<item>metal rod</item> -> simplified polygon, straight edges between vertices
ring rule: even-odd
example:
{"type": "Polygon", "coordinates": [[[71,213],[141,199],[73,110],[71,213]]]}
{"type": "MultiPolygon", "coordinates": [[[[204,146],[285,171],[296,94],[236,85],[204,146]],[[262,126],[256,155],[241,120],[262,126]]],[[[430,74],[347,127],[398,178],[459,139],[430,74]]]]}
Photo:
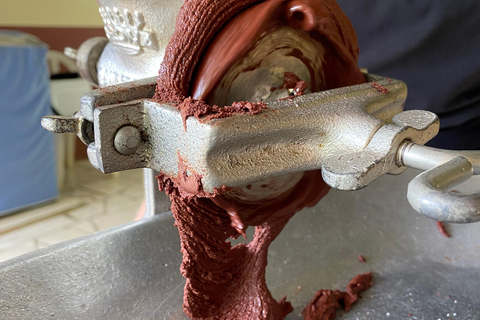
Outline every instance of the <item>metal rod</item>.
{"type": "Polygon", "coordinates": [[[460,156],[466,158],[473,165],[473,174],[476,175],[480,174],[480,151],[464,151],[446,150],[434,148],[418,145],[407,140],[400,148],[399,157],[399,162],[403,165],[412,168],[424,171],[437,167],[460,156]]]}
{"type": "Polygon", "coordinates": [[[434,220],[453,223],[468,223],[480,221],[480,193],[468,195],[449,191],[447,188],[467,180],[472,176],[473,169],[471,163],[465,157],[456,157],[448,162],[427,171],[419,175],[410,182],[408,186],[407,197],[409,202],[416,211],[434,220]]]}

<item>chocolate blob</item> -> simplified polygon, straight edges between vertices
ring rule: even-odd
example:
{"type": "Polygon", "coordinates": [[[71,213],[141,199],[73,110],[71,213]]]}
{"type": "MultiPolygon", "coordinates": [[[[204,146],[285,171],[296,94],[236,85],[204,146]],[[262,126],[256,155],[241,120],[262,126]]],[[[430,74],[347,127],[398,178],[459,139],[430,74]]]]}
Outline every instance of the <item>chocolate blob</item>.
{"type": "MultiPolygon", "coordinates": [[[[276,301],[269,292],[265,280],[268,248],[294,214],[306,207],[315,205],[330,190],[322,180],[320,171],[304,172],[292,187],[267,200],[244,199],[231,196],[232,191],[226,186],[212,194],[203,192],[200,176],[188,169],[188,165],[179,158],[179,175],[175,177],[158,176],[159,188],[170,195],[175,224],[179,230],[183,257],[181,272],[186,279],[184,294],[184,311],[191,319],[263,319],[280,320],[293,310],[286,298],[276,301]],[[228,239],[243,235],[247,226],[255,226],[255,235],[250,243],[232,246],[228,239]]],[[[228,70],[238,61],[269,31],[284,25],[299,29],[313,39],[323,51],[322,64],[324,80],[321,84],[313,84],[313,91],[329,89],[362,83],[364,79],[357,66],[358,50],[355,33],[349,21],[334,0],[298,0],[294,1],[276,0],[187,0],[179,12],[174,34],[168,46],[159,72],[158,83],[154,99],[160,102],[175,104],[181,111],[184,120],[189,116],[223,117],[241,113],[259,114],[265,105],[260,102],[238,102],[226,107],[211,106],[205,102],[228,70]]],[[[300,93],[305,89],[305,80],[288,75],[294,82],[300,93]]]]}
{"type": "Polygon", "coordinates": [[[350,281],[345,291],[333,290],[320,290],[316,292],[315,296],[306,308],[301,312],[304,317],[304,320],[332,320],[336,318],[337,310],[342,309],[346,312],[348,312],[353,304],[361,298],[361,293],[371,287],[372,283],[372,273],[369,273],[358,275],[350,281]]]}

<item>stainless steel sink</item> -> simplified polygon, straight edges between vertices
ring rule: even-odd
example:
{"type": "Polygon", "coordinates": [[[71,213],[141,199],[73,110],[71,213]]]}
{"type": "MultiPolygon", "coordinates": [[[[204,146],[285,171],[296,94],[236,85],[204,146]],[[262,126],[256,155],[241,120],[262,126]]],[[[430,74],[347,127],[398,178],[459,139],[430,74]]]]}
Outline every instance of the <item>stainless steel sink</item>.
{"type": "MultiPolygon", "coordinates": [[[[480,224],[447,226],[453,237],[447,239],[437,231],[435,222],[417,214],[409,205],[405,196],[406,185],[418,172],[410,170],[400,176],[384,176],[363,190],[352,192],[331,191],[316,207],[298,213],[270,248],[267,281],[274,296],[280,298],[286,295],[296,309],[286,319],[301,319],[300,313],[319,288],[333,288],[344,289],[350,279],[357,274],[369,271],[374,272],[374,284],[342,319],[350,320],[361,319],[448,319],[475,320],[480,318],[480,224]],[[368,262],[359,264],[357,255],[363,255],[368,262]]],[[[0,319],[185,319],[182,310],[183,279],[179,272],[181,257],[179,239],[170,214],[166,213],[37,251],[0,264],[0,319]]]]}

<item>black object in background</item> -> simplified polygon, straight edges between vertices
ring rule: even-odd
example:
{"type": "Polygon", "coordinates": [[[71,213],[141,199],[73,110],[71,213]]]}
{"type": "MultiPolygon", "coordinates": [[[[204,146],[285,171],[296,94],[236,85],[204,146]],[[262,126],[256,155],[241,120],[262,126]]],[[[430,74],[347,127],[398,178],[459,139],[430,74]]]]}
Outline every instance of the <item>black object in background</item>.
{"type": "Polygon", "coordinates": [[[480,149],[480,0],[457,0],[453,1],[433,0],[407,0],[399,1],[377,0],[337,0],[350,19],[357,32],[360,49],[359,67],[368,68],[369,72],[398,79],[406,82],[409,92],[405,109],[420,109],[432,111],[439,115],[441,122],[441,133],[428,144],[432,146],[453,149],[480,149]]]}

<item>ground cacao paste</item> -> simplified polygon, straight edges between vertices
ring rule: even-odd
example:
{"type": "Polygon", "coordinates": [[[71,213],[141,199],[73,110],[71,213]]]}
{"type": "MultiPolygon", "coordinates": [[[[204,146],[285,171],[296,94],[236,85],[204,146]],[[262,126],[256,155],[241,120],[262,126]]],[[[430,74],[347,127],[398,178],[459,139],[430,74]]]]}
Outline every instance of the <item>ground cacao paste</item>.
{"type": "MultiPolygon", "coordinates": [[[[202,191],[201,176],[188,169],[188,165],[179,158],[179,173],[177,177],[158,176],[159,187],[170,195],[175,223],[179,230],[183,257],[181,272],[186,279],[184,294],[184,311],[191,319],[282,319],[293,309],[284,297],[279,302],[273,298],[267,288],[265,278],[268,248],[294,214],[304,208],[315,205],[328,191],[319,171],[305,172],[292,188],[267,201],[243,201],[228,197],[230,190],[227,186],[212,194],[202,191]],[[239,237],[247,226],[255,226],[255,234],[250,243],[232,246],[227,239],[239,237]]],[[[334,0],[267,0],[186,0],[179,13],[174,34],[168,46],[159,72],[158,83],[154,100],[176,104],[185,119],[190,116],[226,117],[239,113],[249,113],[253,116],[261,112],[263,104],[243,102],[225,107],[211,106],[203,102],[233,62],[241,58],[270,27],[280,23],[304,30],[324,48],[323,63],[325,81],[323,90],[362,83],[364,79],[357,66],[358,50],[355,33],[349,21],[334,0]],[[192,82],[200,62],[209,60],[205,52],[215,37],[232,42],[237,45],[220,59],[216,56],[214,70],[202,72],[207,80],[196,100],[192,98],[192,82]]]]}
{"type": "Polygon", "coordinates": [[[317,291],[313,299],[303,311],[304,320],[332,320],[336,318],[337,310],[342,309],[347,313],[350,309],[352,304],[356,302],[361,297],[360,294],[372,286],[372,275],[369,271],[369,273],[358,275],[351,280],[346,289],[346,291],[332,290],[321,290],[317,291]]]}

